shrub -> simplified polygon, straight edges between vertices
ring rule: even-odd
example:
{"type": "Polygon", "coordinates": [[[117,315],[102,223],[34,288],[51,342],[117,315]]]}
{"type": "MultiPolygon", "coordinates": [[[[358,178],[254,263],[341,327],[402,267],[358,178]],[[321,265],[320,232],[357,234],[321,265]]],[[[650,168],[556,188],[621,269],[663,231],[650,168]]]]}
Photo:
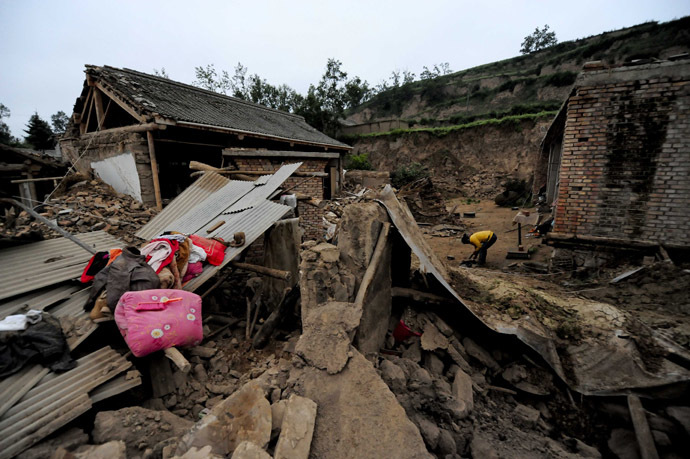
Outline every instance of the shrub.
{"type": "Polygon", "coordinates": [[[544,84],[559,87],[571,85],[576,81],[577,76],[577,72],[566,71],[561,72],[557,72],[544,77],[544,84]]]}
{"type": "Polygon", "coordinates": [[[345,169],[352,170],[373,170],[373,167],[368,157],[368,153],[363,153],[358,155],[350,155],[346,157],[345,169]]]}
{"type": "Polygon", "coordinates": [[[391,184],[396,188],[400,188],[404,185],[429,176],[428,168],[417,162],[412,163],[407,165],[401,165],[392,172],[391,177],[391,184]]]}

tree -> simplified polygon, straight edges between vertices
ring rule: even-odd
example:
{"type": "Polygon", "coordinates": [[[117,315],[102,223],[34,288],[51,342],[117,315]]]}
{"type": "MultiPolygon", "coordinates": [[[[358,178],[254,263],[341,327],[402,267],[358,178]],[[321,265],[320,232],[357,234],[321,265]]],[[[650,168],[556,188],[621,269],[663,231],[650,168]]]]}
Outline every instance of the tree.
{"type": "Polygon", "coordinates": [[[558,43],[555,32],[553,31],[549,31],[549,25],[545,25],[541,30],[537,27],[533,33],[525,37],[520,50],[521,54],[528,54],[554,45],[558,43]]]}
{"type": "Polygon", "coordinates": [[[5,144],[11,144],[13,140],[11,134],[9,126],[1,119],[6,118],[10,118],[10,111],[4,104],[0,103],[0,143],[5,144]]]}
{"type": "Polygon", "coordinates": [[[52,129],[56,136],[60,136],[65,133],[69,121],[69,117],[63,111],[59,111],[51,116],[52,129]]]}
{"type": "Polygon", "coordinates": [[[25,137],[26,142],[30,144],[34,149],[43,150],[52,149],[55,144],[55,136],[47,122],[40,118],[39,113],[35,113],[31,117],[27,125],[27,129],[23,131],[28,134],[25,137]]]}
{"type": "Polygon", "coordinates": [[[163,78],[170,79],[169,74],[168,76],[167,72],[164,67],[160,67],[162,68],[159,70],[154,68],[153,71],[155,76],[161,77],[163,78]]]}

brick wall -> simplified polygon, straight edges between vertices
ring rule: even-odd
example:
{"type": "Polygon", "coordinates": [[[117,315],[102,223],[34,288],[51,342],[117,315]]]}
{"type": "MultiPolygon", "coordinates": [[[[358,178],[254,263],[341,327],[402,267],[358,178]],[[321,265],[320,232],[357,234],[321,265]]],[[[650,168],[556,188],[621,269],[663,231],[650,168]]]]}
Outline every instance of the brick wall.
{"type": "MultiPolygon", "coordinates": [[[[322,225],[324,210],[305,203],[304,201],[298,201],[298,211],[301,228],[305,231],[304,238],[322,240],[324,233],[324,229],[322,225]]],[[[320,200],[324,198],[324,179],[319,177],[308,178],[304,177],[290,177],[285,182],[282,188],[289,188],[298,184],[290,193],[301,193],[320,200]]],[[[287,161],[283,158],[232,157],[232,161],[239,170],[264,171],[271,173],[279,169],[282,164],[295,161],[287,161]]],[[[327,172],[328,159],[297,159],[303,163],[299,170],[301,172],[327,172]]]]}
{"type": "Polygon", "coordinates": [[[586,76],[569,101],[564,136],[559,188],[554,232],[571,235],[607,237],[635,241],[648,241],[684,247],[690,247],[690,82],[683,73],[665,77],[644,78],[636,77],[624,82],[621,77],[607,83],[598,80],[587,85],[586,76]]]}

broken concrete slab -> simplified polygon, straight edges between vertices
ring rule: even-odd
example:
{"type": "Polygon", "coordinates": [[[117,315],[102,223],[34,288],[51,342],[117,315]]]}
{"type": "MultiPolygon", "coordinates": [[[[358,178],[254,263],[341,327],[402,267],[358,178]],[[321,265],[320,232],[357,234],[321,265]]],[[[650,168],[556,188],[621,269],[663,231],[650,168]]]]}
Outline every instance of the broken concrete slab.
{"type": "Polygon", "coordinates": [[[470,444],[470,448],[471,452],[473,458],[490,459],[498,459],[498,455],[494,449],[492,448],[490,444],[482,435],[475,433],[475,434],[470,444]]]}
{"type": "Polygon", "coordinates": [[[612,453],[617,457],[621,459],[639,459],[640,456],[635,435],[632,431],[624,429],[614,429],[612,432],[607,444],[612,453]]]}
{"type": "Polygon", "coordinates": [[[244,441],[239,444],[235,450],[232,455],[232,459],[271,459],[271,456],[265,451],[261,448],[255,444],[249,441],[244,441]]]}
{"type": "Polygon", "coordinates": [[[442,360],[434,353],[430,352],[426,352],[424,355],[424,367],[432,374],[439,376],[443,374],[444,368],[444,364],[442,360]]]}
{"type": "Polygon", "coordinates": [[[423,438],[429,449],[433,451],[437,447],[440,435],[440,430],[436,424],[421,416],[416,423],[419,428],[423,438]]]}
{"type": "Polygon", "coordinates": [[[289,399],[285,410],[279,439],[275,449],[274,459],[307,459],[309,455],[317,412],[317,405],[310,399],[293,394],[289,399]]]}
{"type": "Polygon", "coordinates": [[[463,339],[462,343],[467,354],[472,357],[478,361],[483,365],[489,369],[495,372],[499,371],[501,368],[494,358],[483,348],[477,344],[470,338],[467,337],[463,339]]]}
{"type": "Polygon", "coordinates": [[[337,262],[340,258],[340,249],[336,246],[329,243],[324,242],[311,247],[311,250],[319,255],[322,260],[327,263],[333,263],[337,262]]]}
{"type": "Polygon", "coordinates": [[[407,417],[404,410],[370,363],[357,350],[353,350],[353,355],[342,372],[331,376],[325,371],[310,367],[293,370],[299,393],[317,403],[319,410],[318,421],[315,427],[311,451],[312,457],[346,458],[355,457],[377,457],[418,458],[431,457],[426,448],[418,429],[407,417]]]}
{"type": "Polygon", "coordinates": [[[448,338],[443,334],[439,330],[430,320],[427,320],[424,326],[421,338],[421,346],[423,350],[430,351],[437,349],[447,349],[449,344],[448,338]]]}
{"type": "Polygon", "coordinates": [[[157,444],[172,437],[181,437],[193,426],[192,422],[177,416],[167,411],[154,411],[139,407],[129,407],[114,411],[100,411],[96,416],[92,433],[93,440],[97,443],[105,443],[116,440],[124,441],[127,447],[127,456],[132,457],[139,454],[146,448],[152,448],[157,444]]]}
{"type": "Polygon", "coordinates": [[[118,440],[114,440],[101,445],[91,445],[80,447],[73,455],[78,459],[127,459],[127,447],[124,441],[118,440]]]}
{"type": "Polygon", "coordinates": [[[183,437],[177,447],[175,454],[180,455],[194,447],[212,446],[212,453],[223,456],[230,455],[241,442],[246,440],[254,443],[263,448],[270,442],[272,419],[271,406],[259,384],[250,382],[246,384],[232,395],[217,405],[183,437]]]}
{"type": "Polygon", "coordinates": [[[453,396],[458,400],[466,404],[468,410],[471,411],[474,406],[472,383],[472,378],[460,368],[458,368],[455,373],[452,386],[453,396]]]}
{"type": "Polygon", "coordinates": [[[404,372],[401,367],[388,360],[384,359],[379,366],[379,370],[381,371],[381,376],[388,386],[394,390],[401,390],[405,388],[407,383],[407,379],[404,372]]]}
{"type": "Polygon", "coordinates": [[[296,345],[295,352],[310,364],[318,368],[327,370],[331,374],[337,373],[343,369],[347,362],[351,351],[351,342],[350,333],[358,326],[362,310],[352,303],[331,302],[315,308],[308,312],[306,317],[303,316],[303,333],[296,345]]]}
{"type": "Polygon", "coordinates": [[[537,410],[528,406],[518,403],[514,409],[513,413],[514,415],[514,420],[517,424],[526,426],[531,428],[535,426],[540,416],[540,412],[537,410]]]}

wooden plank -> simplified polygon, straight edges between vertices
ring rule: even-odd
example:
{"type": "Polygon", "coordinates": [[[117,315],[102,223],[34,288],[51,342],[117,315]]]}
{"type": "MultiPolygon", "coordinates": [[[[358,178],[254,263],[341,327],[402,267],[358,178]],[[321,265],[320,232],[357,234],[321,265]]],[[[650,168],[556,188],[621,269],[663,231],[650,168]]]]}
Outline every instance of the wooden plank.
{"type": "Polygon", "coordinates": [[[190,362],[181,354],[179,350],[174,347],[172,347],[164,350],[164,355],[169,359],[185,374],[189,372],[191,368],[190,362]]]}
{"type": "Polygon", "coordinates": [[[330,172],[329,176],[330,180],[330,196],[332,200],[336,195],[337,193],[337,178],[336,167],[330,167],[330,172]]]}
{"type": "Polygon", "coordinates": [[[641,404],[639,397],[632,395],[628,395],[627,399],[630,412],[641,456],[642,459],[657,459],[659,458],[644,409],[641,404]]]}
{"type": "Polygon", "coordinates": [[[159,211],[162,210],[162,200],[160,190],[160,186],[159,179],[157,162],[155,153],[155,149],[153,135],[151,129],[147,131],[147,137],[150,160],[152,172],[152,177],[153,181],[155,198],[156,202],[156,206],[159,211]]]}
{"type": "Polygon", "coordinates": [[[244,270],[268,276],[276,279],[283,280],[287,282],[291,282],[292,274],[288,271],[286,271],[268,267],[241,262],[231,261],[231,265],[235,268],[244,270]]]}

